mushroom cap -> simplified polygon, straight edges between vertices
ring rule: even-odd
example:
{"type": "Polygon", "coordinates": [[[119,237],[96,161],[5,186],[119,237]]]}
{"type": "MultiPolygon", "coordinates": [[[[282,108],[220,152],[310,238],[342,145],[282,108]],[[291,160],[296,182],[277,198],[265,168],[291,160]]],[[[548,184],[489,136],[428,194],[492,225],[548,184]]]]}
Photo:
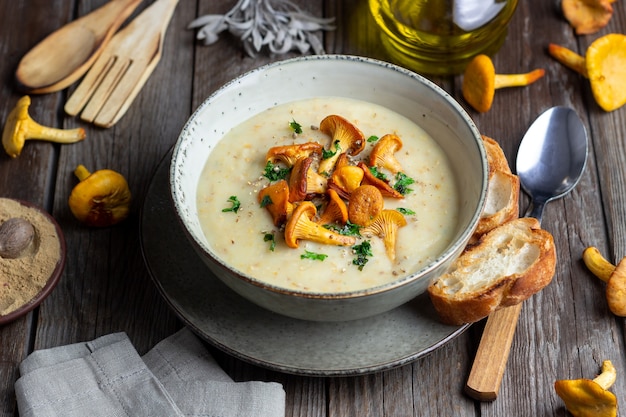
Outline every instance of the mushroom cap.
{"type": "Polygon", "coordinates": [[[405,217],[401,213],[396,210],[385,209],[378,215],[370,225],[362,229],[361,233],[366,235],[366,234],[370,233],[383,239],[384,244],[388,258],[393,262],[396,258],[396,254],[395,250],[397,237],[397,230],[407,224],[405,217]]]}
{"type": "Polygon", "coordinates": [[[265,197],[269,197],[271,203],[264,206],[269,212],[272,217],[275,226],[279,226],[283,224],[291,213],[293,209],[292,205],[289,201],[289,186],[286,180],[283,179],[269,185],[261,190],[258,195],[258,200],[260,204],[265,197]]]}
{"type": "Polygon", "coordinates": [[[358,154],[365,148],[366,142],[365,137],[361,130],[342,116],[336,115],[328,115],[321,121],[319,130],[331,137],[328,151],[335,151],[334,155],[328,158],[321,160],[318,170],[321,173],[331,173],[339,156],[343,153],[353,156],[358,154]]]}
{"type": "Polygon", "coordinates": [[[464,98],[473,108],[479,112],[486,112],[491,108],[495,92],[495,68],[492,61],[487,55],[479,54],[471,60],[465,69],[462,84],[462,93],[464,98]]]}
{"type": "Polygon", "coordinates": [[[362,184],[372,185],[379,189],[383,196],[386,197],[401,199],[404,198],[403,194],[395,189],[388,183],[378,178],[372,173],[367,165],[361,161],[357,164],[364,171],[364,176],[362,182],[362,184]]]}
{"type": "Polygon", "coordinates": [[[344,165],[342,166],[337,166],[334,171],[329,182],[329,187],[334,189],[336,191],[343,197],[347,199],[354,190],[360,186],[364,176],[364,172],[360,167],[352,165],[344,165]]]}
{"type": "Polygon", "coordinates": [[[594,34],[608,24],[613,14],[612,0],[561,0],[561,9],[565,18],[575,30],[576,34],[581,35],[594,34]]]}
{"type": "Polygon", "coordinates": [[[402,148],[403,143],[399,136],[392,134],[387,134],[380,138],[372,149],[369,158],[369,165],[384,168],[390,171],[394,174],[403,171],[403,167],[395,157],[395,153],[402,148]]]}
{"type": "Polygon", "coordinates": [[[330,115],[325,117],[320,124],[319,130],[333,138],[331,144],[339,141],[341,147],[341,151],[353,156],[358,154],[365,148],[366,142],[365,137],[361,130],[342,116],[336,115],[330,115]]]}
{"type": "Polygon", "coordinates": [[[607,303],[612,313],[621,317],[626,317],[626,258],[623,258],[618,264],[608,280],[606,288],[606,293],[607,303]]]}
{"type": "Polygon", "coordinates": [[[293,166],[289,180],[289,201],[292,202],[301,201],[306,199],[315,194],[324,194],[327,188],[327,179],[310,168],[314,160],[308,156],[297,160],[293,166]]]}
{"type": "Polygon", "coordinates": [[[615,395],[592,380],[586,379],[579,379],[577,380],[559,380],[555,382],[555,390],[564,402],[568,411],[575,417],[615,417],[617,414],[617,401],[615,395]]]}
{"type": "Polygon", "coordinates": [[[324,210],[318,219],[317,223],[321,225],[335,223],[344,224],[348,221],[348,210],[346,204],[334,189],[327,189],[328,202],[324,210]]]}
{"type": "Polygon", "coordinates": [[[2,137],[2,143],[6,152],[12,157],[16,157],[20,154],[26,139],[26,127],[23,122],[31,118],[28,116],[28,109],[31,103],[31,100],[29,96],[22,96],[8,116],[4,126],[2,137]]]}
{"type": "Polygon", "coordinates": [[[126,179],[120,174],[110,169],[102,169],[90,174],[87,178],[83,179],[75,186],[70,195],[68,202],[71,211],[78,220],[90,226],[103,227],[114,225],[125,219],[129,214],[131,195],[126,179]]]}
{"type": "Polygon", "coordinates": [[[626,65],[626,35],[620,34],[608,34],[597,39],[588,47],[585,58],[588,76],[594,98],[600,107],[607,111],[612,111],[626,104],[626,74],[623,69],[626,65]]]}
{"type": "Polygon", "coordinates": [[[280,146],[276,146],[269,149],[266,154],[266,161],[273,162],[280,161],[284,163],[289,167],[293,167],[298,160],[312,156],[314,154],[320,154],[323,147],[319,142],[307,142],[306,143],[280,146]]]}
{"type": "Polygon", "coordinates": [[[286,224],[284,236],[287,246],[298,249],[300,240],[308,240],[325,244],[341,246],[351,246],[355,244],[356,240],[355,236],[346,236],[332,231],[312,221],[313,217],[317,214],[317,210],[314,204],[309,201],[303,201],[296,206],[286,224]]]}
{"type": "Polygon", "coordinates": [[[348,217],[351,222],[360,226],[367,226],[372,223],[377,216],[384,210],[384,201],[383,196],[379,189],[372,185],[361,185],[352,192],[348,201],[348,217]]]}

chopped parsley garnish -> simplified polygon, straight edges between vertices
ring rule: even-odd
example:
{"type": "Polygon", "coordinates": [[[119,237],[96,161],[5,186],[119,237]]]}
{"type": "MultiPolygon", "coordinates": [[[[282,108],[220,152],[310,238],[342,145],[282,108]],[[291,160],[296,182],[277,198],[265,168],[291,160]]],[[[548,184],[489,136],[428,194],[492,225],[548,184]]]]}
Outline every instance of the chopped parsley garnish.
{"type": "Polygon", "coordinates": [[[302,259],[306,259],[324,261],[328,255],[315,253],[310,251],[304,251],[306,252],[299,257],[302,259]]]}
{"type": "Polygon", "coordinates": [[[404,195],[405,195],[413,191],[412,189],[408,188],[408,185],[413,184],[415,181],[402,172],[400,172],[396,174],[396,181],[394,187],[397,191],[404,195]]]}
{"type": "Polygon", "coordinates": [[[274,164],[270,161],[268,161],[265,167],[264,173],[263,175],[272,182],[281,180],[286,178],[289,173],[290,169],[281,167],[278,165],[274,164]]]}
{"type": "Polygon", "coordinates": [[[265,233],[264,236],[264,242],[270,242],[270,246],[269,249],[270,251],[274,251],[276,246],[275,236],[274,233],[265,233]]]}
{"type": "Polygon", "coordinates": [[[416,214],[415,211],[414,211],[410,209],[400,207],[396,209],[396,210],[404,215],[414,215],[416,214]]]}
{"type": "Polygon", "coordinates": [[[375,142],[380,138],[377,136],[373,135],[367,138],[367,142],[375,142]]]}
{"type": "Polygon", "coordinates": [[[352,223],[348,220],[343,227],[338,227],[337,225],[329,224],[324,225],[325,228],[332,230],[342,235],[351,236],[360,236],[360,226],[356,224],[352,223]]]}
{"type": "Polygon", "coordinates": [[[362,271],[365,265],[368,261],[368,257],[374,256],[371,250],[371,246],[370,241],[365,241],[358,245],[352,246],[353,253],[357,256],[353,259],[352,263],[357,266],[360,271],[362,271]]]}
{"type": "Polygon", "coordinates": [[[237,213],[240,208],[241,203],[240,202],[236,196],[230,196],[228,200],[232,205],[231,207],[222,209],[222,212],[233,212],[237,213]]]}
{"type": "Polygon", "coordinates": [[[322,159],[328,159],[334,156],[341,150],[340,143],[337,139],[334,143],[335,150],[334,151],[330,150],[327,150],[323,149],[322,152],[322,159]]]}
{"type": "Polygon", "coordinates": [[[301,125],[294,120],[292,118],[292,120],[289,124],[290,128],[297,134],[301,134],[303,132],[302,127],[301,125]]]}
{"type": "Polygon", "coordinates": [[[260,203],[260,207],[263,208],[273,203],[273,202],[270,196],[269,195],[265,195],[262,199],[260,203]]]}
{"type": "Polygon", "coordinates": [[[369,167],[369,171],[378,179],[382,180],[383,181],[387,181],[387,177],[384,172],[379,171],[377,167],[375,166],[371,166],[373,167],[369,167]]]}

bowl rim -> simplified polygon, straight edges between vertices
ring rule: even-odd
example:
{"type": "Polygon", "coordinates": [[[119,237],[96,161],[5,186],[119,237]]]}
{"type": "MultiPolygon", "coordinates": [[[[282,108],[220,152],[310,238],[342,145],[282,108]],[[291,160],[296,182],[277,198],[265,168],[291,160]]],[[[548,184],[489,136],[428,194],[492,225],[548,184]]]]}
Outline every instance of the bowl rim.
{"type": "Polygon", "coordinates": [[[169,184],[171,197],[178,222],[196,250],[207,256],[213,264],[237,276],[239,280],[273,293],[287,295],[303,299],[333,300],[344,299],[355,299],[392,291],[437,269],[459,250],[458,242],[468,242],[480,219],[485,204],[488,185],[488,165],[486,152],[481,135],[476,125],[465,109],[448,92],[420,74],[392,63],[373,58],[342,54],[325,54],[294,57],[269,63],[247,71],[225,83],[208,96],[191,115],[183,126],[174,146],[170,166],[169,184]],[[482,177],[478,202],[467,228],[455,240],[451,241],[444,251],[422,268],[381,285],[356,290],[334,293],[305,291],[285,288],[262,281],[230,267],[221,259],[209,251],[201,244],[185,222],[178,203],[178,195],[175,184],[177,169],[176,163],[180,154],[184,152],[182,145],[187,131],[192,129],[195,118],[230,86],[238,84],[244,79],[274,68],[304,62],[313,63],[323,61],[349,61],[394,71],[419,83],[436,93],[450,106],[456,111],[473,134],[474,142],[481,157],[482,177]]]}
{"type": "Polygon", "coordinates": [[[10,198],[6,198],[18,203],[28,208],[35,210],[53,225],[60,245],[60,255],[53,271],[43,287],[34,297],[27,301],[20,307],[5,315],[0,315],[0,326],[13,321],[20,317],[25,315],[41,304],[50,294],[58,284],[65,267],[67,247],[63,232],[60,226],[53,216],[42,208],[30,202],[18,199],[10,198]]]}

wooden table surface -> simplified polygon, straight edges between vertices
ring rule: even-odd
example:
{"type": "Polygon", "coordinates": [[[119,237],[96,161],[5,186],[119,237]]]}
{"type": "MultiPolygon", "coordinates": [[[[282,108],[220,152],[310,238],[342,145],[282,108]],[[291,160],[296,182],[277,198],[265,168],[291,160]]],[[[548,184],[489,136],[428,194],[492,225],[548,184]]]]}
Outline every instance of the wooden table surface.
{"type": "MultiPolygon", "coordinates": [[[[217,360],[237,381],[262,380],[281,382],[287,392],[286,416],[564,416],[568,414],[553,388],[554,380],[565,378],[596,377],[603,359],[611,359],[619,372],[613,389],[620,404],[626,404],[626,363],[623,320],[612,315],[605,304],[604,285],[587,271],[581,260],[583,248],[596,245],[613,263],[626,254],[626,152],[623,133],[626,129],[626,107],[607,114],[594,102],[588,82],[547,55],[548,42],[555,42],[580,52],[601,34],[626,31],[626,9],[621,2],[614,3],[615,12],[608,26],[595,35],[576,36],[551,1],[520,0],[503,49],[493,58],[498,73],[515,73],[543,67],[547,75],[531,87],[498,90],[491,112],[476,114],[460,97],[460,77],[431,78],[448,91],[467,109],[482,133],[498,140],[512,162],[524,131],[541,112],[554,105],[570,106],[582,117],[590,138],[589,158],[585,173],[577,188],[565,198],[550,203],[544,212],[543,227],[553,234],[557,245],[558,263],[555,278],[548,288],[525,302],[498,398],[492,402],[476,402],[463,392],[484,325],[481,321],[436,351],[409,364],[382,372],[352,377],[304,377],[263,369],[214,350],[217,360]]],[[[210,48],[197,43],[187,24],[199,15],[227,12],[235,0],[180,0],[166,35],[162,60],[126,115],[113,128],[100,129],[64,114],[63,106],[76,85],[57,93],[32,96],[31,117],[43,124],[60,127],[85,127],[88,138],[82,143],[60,146],[31,140],[17,159],[0,154],[0,197],[19,198],[43,207],[55,217],[65,233],[68,251],[65,271],[57,288],[38,308],[18,320],[0,327],[0,417],[18,415],[14,389],[19,363],[33,350],[89,340],[112,332],[125,331],[141,354],[183,325],[167,305],[151,279],[142,256],[139,228],[142,203],[157,165],[176,140],[187,118],[200,103],[228,80],[262,64],[296,55],[247,57],[238,41],[226,35],[210,48]],[[127,177],[133,196],[130,217],[120,225],[100,230],[79,225],[68,209],[67,199],[76,181],[72,171],[81,162],[91,170],[110,168],[127,177]]],[[[12,79],[20,58],[48,33],[103,4],[105,0],[24,0],[0,2],[0,118],[3,122],[21,95],[12,79]]],[[[337,30],[322,34],[326,52],[355,54],[385,59],[364,0],[296,1],[316,16],[335,16],[337,30]]],[[[523,210],[529,202],[525,195],[520,203],[523,210]]],[[[151,2],[145,0],[138,11],[151,2]]]]}

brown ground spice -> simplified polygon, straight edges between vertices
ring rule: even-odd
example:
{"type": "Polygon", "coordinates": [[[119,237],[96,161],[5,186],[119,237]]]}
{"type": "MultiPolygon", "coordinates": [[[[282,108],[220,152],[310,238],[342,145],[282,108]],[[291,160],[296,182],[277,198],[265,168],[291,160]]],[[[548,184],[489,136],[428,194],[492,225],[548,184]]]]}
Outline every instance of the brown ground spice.
{"type": "Polygon", "coordinates": [[[32,245],[21,257],[14,259],[0,258],[0,316],[8,314],[22,306],[34,298],[43,288],[53,272],[61,256],[61,247],[55,227],[45,216],[36,209],[24,205],[12,199],[0,198],[0,224],[11,218],[22,218],[30,222],[36,230],[32,245]]]}

